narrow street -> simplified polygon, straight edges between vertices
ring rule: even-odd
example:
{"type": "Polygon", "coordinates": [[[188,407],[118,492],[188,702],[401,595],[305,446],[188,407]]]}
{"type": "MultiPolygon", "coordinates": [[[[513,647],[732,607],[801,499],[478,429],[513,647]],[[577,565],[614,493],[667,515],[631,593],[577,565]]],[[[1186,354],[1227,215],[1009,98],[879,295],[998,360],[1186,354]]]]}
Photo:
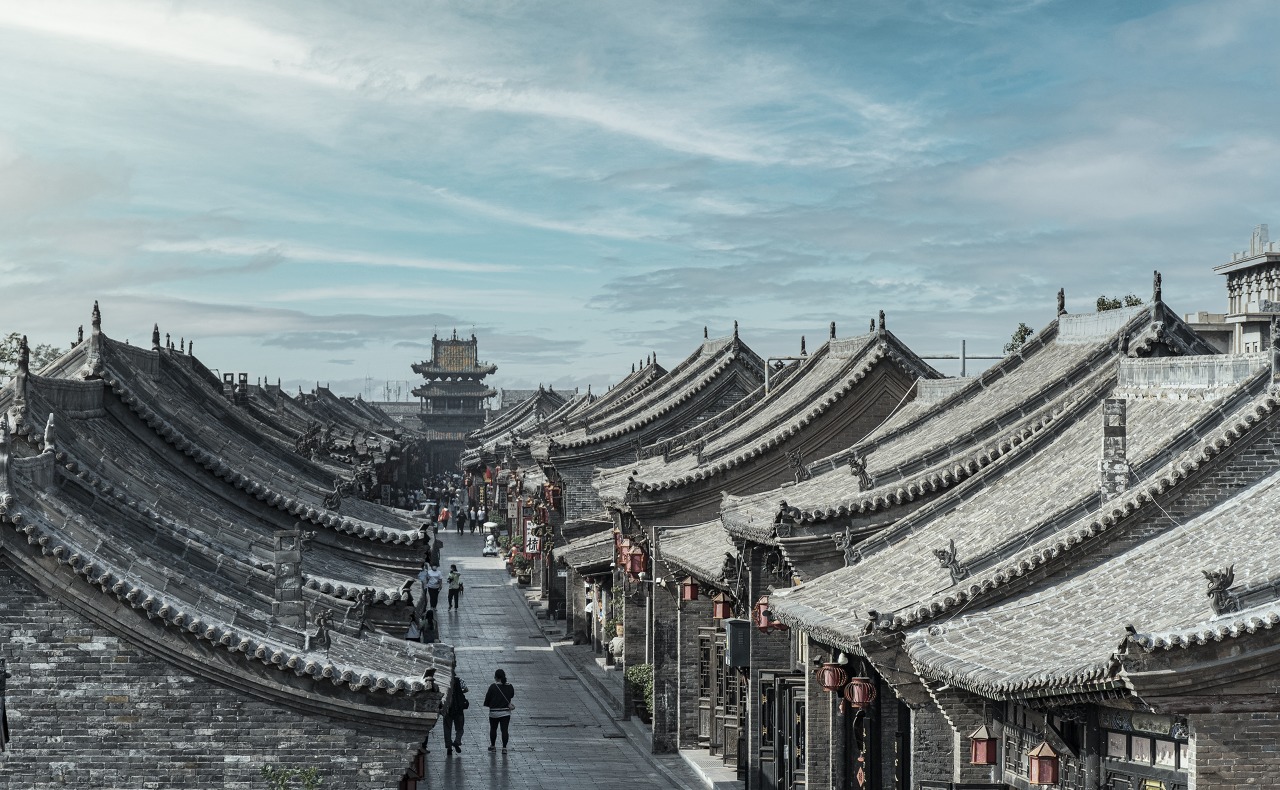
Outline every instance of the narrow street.
{"type": "Polygon", "coordinates": [[[498,558],[480,556],[482,536],[441,532],[443,573],[457,563],[465,584],[460,612],[448,612],[444,592],[439,600],[440,640],[455,646],[459,673],[470,689],[462,754],[446,755],[441,724],[432,731],[427,776],[418,787],[440,790],[465,788],[469,790],[613,788],[701,788],[701,783],[677,755],[653,757],[637,723],[625,723],[581,680],[562,651],[588,649],[549,639],[530,610],[525,597],[498,558]],[[497,751],[489,753],[487,710],[481,705],[496,668],[503,668],[517,692],[507,754],[497,751]]]}

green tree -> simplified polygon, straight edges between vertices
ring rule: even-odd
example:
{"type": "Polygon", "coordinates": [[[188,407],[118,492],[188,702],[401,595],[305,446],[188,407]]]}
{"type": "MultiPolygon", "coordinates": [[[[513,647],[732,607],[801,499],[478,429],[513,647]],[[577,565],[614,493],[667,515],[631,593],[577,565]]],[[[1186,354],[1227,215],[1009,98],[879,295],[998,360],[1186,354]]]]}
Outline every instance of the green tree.
{"type": "Polygon", "coordinates": [[[295,787],[300,787],[304,790],[317,790],[322,784],[318,769],[314,767],[303,769],[280,768],[265,764],[261,769],[262,776],[268,781],[271,790],[290,790],[295,787]]]}
{"type": "Polygon", "coordinates": [[[1025,323],[1019,323],[1018,327],[1014,331],[1009,342],[1003,348],[1003,353],[1008,354],[1016,352],[1023,346],[1027,339],[1033,335],[1034,331],[1030,326],[1025,323]]]}
{"type": "Polygon", "coordinates": [[[1124,307],[1129,307],[1138,306],[1143,304],[1143,300],[1135,294],[1128,294],[1122,297],[1107,297],[1104,295],[1098,297],[1096,304],[1096,311],[1100,312],[1117,309],[1124,307]]]}
{"type": "MultiPolygon", "coordinates": [[[[21,333],[14,332],[7,335],[0,342],[0,377],[6,377],[11,375],[16,371],[20,355],[21,333]]],[[[63,350],[48,344],[41,344],[30,347],[30,366],[32,370],[39,370],[62,355],[63,350]]]]}

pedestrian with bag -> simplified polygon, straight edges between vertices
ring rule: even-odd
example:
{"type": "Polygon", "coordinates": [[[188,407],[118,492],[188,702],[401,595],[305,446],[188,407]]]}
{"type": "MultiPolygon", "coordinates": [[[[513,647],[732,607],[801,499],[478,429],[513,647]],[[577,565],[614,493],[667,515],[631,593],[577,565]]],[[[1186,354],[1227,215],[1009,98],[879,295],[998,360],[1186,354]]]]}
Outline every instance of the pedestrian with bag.
{"type": "Polygon", "coordinates": [[[504,670],[496,669],[494,676],[494,682],[489,686],[483,705],[489,709],[489,751],[495,751],[497,731],[501,728],[502,738],[502,752],[506,754],[509,738],[509,726],[512,713],[516,708],[513,701],[515,694],[514,687],[508,683],[504,670]]]}
{"type": "Polygon", "coordinates": [[[465,682],[455,675],[451,682],[449,701],[445,711],[443,729],[448,754],[452,754],[455,750],[460,753],[462,749],[462,742],[464,726],[464,711],[470,707],[466,695],[469,690],[465,682]]]}
{"type": "Polygon", "coordinates": [[[447,579],[448,587],[448,596],[447,600],[449,608],[456,611],[459,607],[464,585],[456,564],[452,564],[450,572],[447,579]]]}
{"type": "Polygon", "coordinates": [[[433,565],[429,565],[422,573],[419,577],[422,582],[430,601],[430,609],[437,609],[439,594],[443,585],[443,577],[438,568],[433,565]]]}

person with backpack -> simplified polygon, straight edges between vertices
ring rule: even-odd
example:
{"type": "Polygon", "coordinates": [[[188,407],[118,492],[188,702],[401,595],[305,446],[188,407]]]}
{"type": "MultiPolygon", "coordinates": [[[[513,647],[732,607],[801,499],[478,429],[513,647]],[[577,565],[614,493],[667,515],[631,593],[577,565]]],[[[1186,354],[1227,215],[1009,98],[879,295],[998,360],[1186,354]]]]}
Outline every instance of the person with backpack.
{"type": "Polygon", "coordinates": [[[515,695],[514,687],[508,683],[504,670],[496,669],[494,676],[494,682],[489,686],[483,703],[489,710],[489,751],[495,751],[497,731],[501,728],[502,738],[502,752],[507,753],[510,719],[515,707],[513,700],[515,695]]]}
{"type": "Polygon", "coordinates": [[[462,742],[465,720],[464,711],[470,706],[465,694],[469,691],[465,682],[455,675],[451,682],[449,700],[445,711],[443,724],[445,741],[448,755],[456,751],[460,753],[462,749],[462,742]]]}

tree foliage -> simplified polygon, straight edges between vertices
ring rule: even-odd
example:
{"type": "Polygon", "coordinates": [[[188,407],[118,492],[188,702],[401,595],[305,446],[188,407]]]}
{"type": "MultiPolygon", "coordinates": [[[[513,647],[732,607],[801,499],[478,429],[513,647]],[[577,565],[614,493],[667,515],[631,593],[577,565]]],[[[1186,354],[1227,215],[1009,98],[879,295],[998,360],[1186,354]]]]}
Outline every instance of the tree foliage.
{"type": "Polygon", "coordinates": [[[1034,334],[1034,330],[1026,323],[1019,323],[1018,327],[1014,331],[1009,342],[1003,348],[1003,354],[1009,354],[1018,351],[1026,341],[1030,337],[1034,334]]]}
{"type": "MultiPolygon", "coordinates": [[[[21,333],[14,332],[7,335],[0,342],[0,377],[6,377],[11,375],[16,371],[20,355],[21,333]]],[[[30,366],[32,370],[39,370],[62,355],[63,350],[48,344],[40,344],[30,347],[30,366]]]]}
{"type": "Polygon", "coordinates": [[[304,790],[316,790],[321,786],[322,781],[317,768],[296,769],[280,768],[265,764],[261,769],[262,776],[268,781],[271,790],[290,790],[298,786],[304,790]]]}
{"type": "Polygon", "coordinates": [[[1107,297],[1104,295],[1098,297],[1096,304],[1096,311],[1100,312],[1117,309],[1124,307],[1131,307],[1143,304],[1143,300],[1135,294],[1128,294],[1122,297],[1107,297]]]}

